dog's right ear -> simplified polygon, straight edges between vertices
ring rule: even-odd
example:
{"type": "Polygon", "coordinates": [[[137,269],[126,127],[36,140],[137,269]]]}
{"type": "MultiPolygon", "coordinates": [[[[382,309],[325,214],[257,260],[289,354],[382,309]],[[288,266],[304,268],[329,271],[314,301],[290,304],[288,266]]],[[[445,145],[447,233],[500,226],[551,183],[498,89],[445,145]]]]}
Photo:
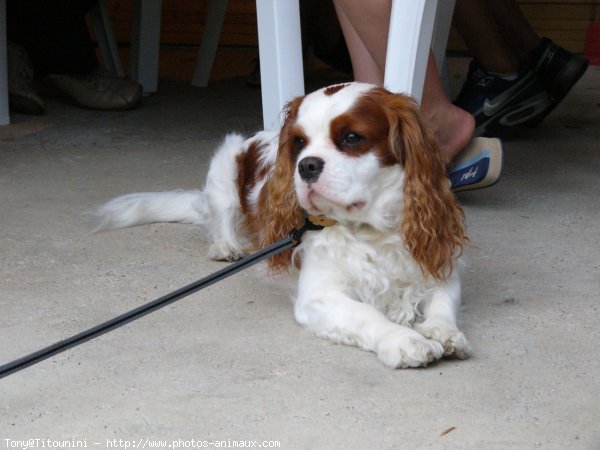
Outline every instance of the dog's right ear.
{"type": "MultiPolygon", "coordinates": [[[[294,186],[294,172],[296,168],[293,144],[293,138],[290,130],[296,119],[299,109],[304,97],[298,97],[287,104],[284,110],[285,117],[279,138],[279,148],[272,175],[261,192],[259,202],[260,208],[259,219],[262,223],[262,229],[260,233],[260,246],[265,247],[289,235],[292,230],[300,227],[303,220],[303,213],[298,203],[294,186]]],[[[271,257],[268,261],[269,268],[275,273],[286,272],[290,267],[291,263],[292,249],[271,257]]]]}

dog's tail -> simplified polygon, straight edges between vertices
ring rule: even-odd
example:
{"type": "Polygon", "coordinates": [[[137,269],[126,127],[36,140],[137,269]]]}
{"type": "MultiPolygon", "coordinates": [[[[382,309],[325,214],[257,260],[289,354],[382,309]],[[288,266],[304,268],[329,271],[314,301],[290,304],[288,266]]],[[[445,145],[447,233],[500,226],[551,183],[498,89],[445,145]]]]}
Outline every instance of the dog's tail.
{"type": "Polygon", "coordinates": [[[206,225],[209,219],[207,202],[204,193],[198,190],[188,191],[177,190],[168,192],[157,192],[135,193],[118,197],[102,205],[92,212],[94,219],[95,231],[123,228],[139,225],[162,222],[174,222],[201,225],[206,225]]]}

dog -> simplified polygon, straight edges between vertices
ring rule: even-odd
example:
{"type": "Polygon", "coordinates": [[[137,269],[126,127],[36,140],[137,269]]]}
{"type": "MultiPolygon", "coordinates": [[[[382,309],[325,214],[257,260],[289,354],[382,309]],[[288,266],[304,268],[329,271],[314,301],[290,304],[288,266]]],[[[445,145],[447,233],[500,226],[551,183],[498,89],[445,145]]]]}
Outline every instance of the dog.
{"type": "Polygon", "coordinates": [[[212,159],[203,190],[129,194],[109,201],[97,210],[98,229],[111,229],[158,222],[176,222],[200,225],[211,242],[208,253],[210,259],[232,261],[285,237],[300,226],[306,214],[324,216],[336,223],[321,230],[306,232],[300,245],[268,259],[264,273],[271,278],[296,280],[293,299],[295,319],[321,337],[374,352],[380,361],[392,368],[421,367],[445,357],[467,358],[471,347],[457,325],[456,316],[461,294],[459,262],[468,239],[464,227],[464,214],[450,189],[444,161],[434,139],[420,117],[417,105],[410,97],[358,82],[332,85],[291,101],[286,107],[284,124],[279,132],[262,131],[247,139],[237,134],[228,135],[212,159]]]}

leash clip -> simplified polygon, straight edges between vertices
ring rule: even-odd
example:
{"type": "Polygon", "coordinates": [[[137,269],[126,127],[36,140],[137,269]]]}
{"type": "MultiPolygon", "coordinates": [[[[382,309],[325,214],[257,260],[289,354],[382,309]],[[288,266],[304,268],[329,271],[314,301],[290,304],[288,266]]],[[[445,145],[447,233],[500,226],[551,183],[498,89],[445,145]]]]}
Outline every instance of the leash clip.
{"type": "Polygon", "coordinates": [[[312,215],[304,217],[304,222],[302,226],[298,229],[294,229],[290,234],[294,247],[301,243],[303,234],[307,231],[317,231],[321,230],[326,227],[334,225],[337,223],[335,220],[328,218],[324,216],[316,216],[312,215]]]}

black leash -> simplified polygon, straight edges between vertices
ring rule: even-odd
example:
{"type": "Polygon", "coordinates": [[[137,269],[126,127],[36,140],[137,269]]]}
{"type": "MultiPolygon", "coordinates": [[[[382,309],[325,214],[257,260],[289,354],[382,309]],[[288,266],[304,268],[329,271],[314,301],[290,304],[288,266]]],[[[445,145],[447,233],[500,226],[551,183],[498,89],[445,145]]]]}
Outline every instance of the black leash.
{"type": "Polygon", "coordinates": [[[249,267],[269,257],[299,245],[304,232],[308,231],[319,230],[332,224],[331,220],[321,217],[312,216],[305,219],[304,224],[298,229],[293,230],[289,236],[268,246],[263,249],[244,258],[208,276],[114,318],[73,336],[6,364],[0,366],[0,379],[33,365],[59,353],[102,335],[155,311],[249,267]]]}

